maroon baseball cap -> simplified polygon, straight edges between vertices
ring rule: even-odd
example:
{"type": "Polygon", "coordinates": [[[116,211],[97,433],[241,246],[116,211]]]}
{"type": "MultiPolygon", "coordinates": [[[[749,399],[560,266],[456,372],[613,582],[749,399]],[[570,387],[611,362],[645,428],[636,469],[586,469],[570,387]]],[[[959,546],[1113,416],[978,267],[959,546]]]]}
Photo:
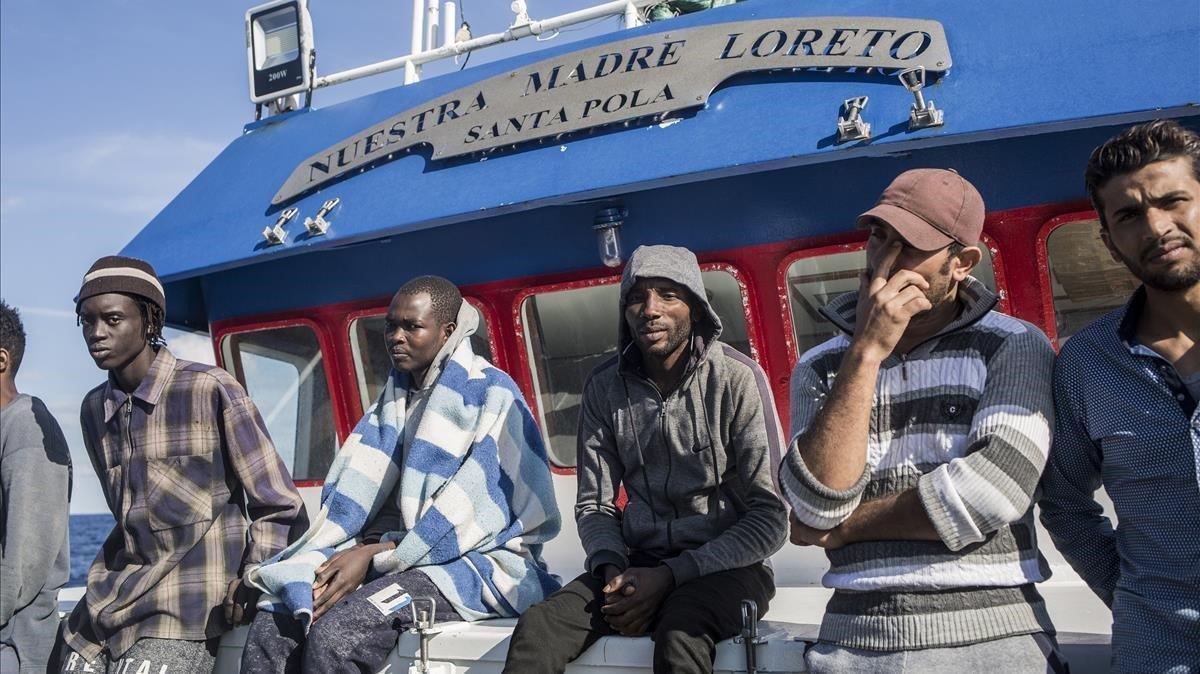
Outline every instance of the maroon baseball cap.
{"type": "Polygon", "coordinates": [[[941,169],[913,169],[900,174],[884,191],[873,208],[859,216],[856,222],[859,227],[867,227],[876,219],[891,226],[914,248],[927,251],[937,250],[956,242],[969,246],[979,243],[984,221],[985,207],[981,195],[972,184],[953,170],[941,169]]]}

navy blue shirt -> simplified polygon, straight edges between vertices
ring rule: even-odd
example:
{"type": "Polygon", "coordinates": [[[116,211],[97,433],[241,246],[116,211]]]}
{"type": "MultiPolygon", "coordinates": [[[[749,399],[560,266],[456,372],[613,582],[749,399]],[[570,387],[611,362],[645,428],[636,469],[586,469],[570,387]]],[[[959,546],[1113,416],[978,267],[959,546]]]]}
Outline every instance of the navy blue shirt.
{"type": "Polygon", "coordinates": [[[1042,481],[1041,519],[1060,552],[1113,612],[1113,665],[1115,671],[1200,673],[1200,417],[1196,401],[1171,363],[1136,340],[1136,328],[1145,300],[1145,289],[1139,289],[1127,304],[1080,331],[1064,345],[1056,363],[1054,375],[1056,426],[1049,462],[1042,481]],[[1115,531],[1093,494],[1102,484],[1113,502],[1118,522],[1115,531]]]}

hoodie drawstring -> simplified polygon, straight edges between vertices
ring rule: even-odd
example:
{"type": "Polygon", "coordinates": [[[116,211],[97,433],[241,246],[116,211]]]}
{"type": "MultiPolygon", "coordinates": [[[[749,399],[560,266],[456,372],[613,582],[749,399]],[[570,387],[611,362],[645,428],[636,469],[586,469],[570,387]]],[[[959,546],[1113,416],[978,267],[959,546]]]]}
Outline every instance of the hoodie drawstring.
{"type": "Polygon", "coordinates": [[[649,502],[653,525],[656,530],[658,526],[656,510],[654,505],[652,493],[647,475],[647,468],[642,446],[637,430],[637,426],[632,408],[631,398],[628,389],[628,384],[622,376],[621,378],[622,384],[626,401],[626,407],[630,421],[630,426],[634,436],[636,449],[641,467],[642,478],[646,492],[646,496],[649,502]]]}

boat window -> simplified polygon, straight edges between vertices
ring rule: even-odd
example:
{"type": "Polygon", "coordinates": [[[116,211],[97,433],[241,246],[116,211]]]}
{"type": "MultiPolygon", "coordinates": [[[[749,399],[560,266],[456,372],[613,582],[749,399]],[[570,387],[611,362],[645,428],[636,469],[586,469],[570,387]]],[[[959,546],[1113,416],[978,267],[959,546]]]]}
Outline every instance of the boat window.
{"type": "MultiPolygon", "coordinates": [[[[576,462],[576,434],[583,386],[592,369],[616,353],[619,291],[618,278],[601,285],[540,293],[527,297],[521,305],[521,318],[541,427],[553,464],[562,467],[573,467],[576,462]]],[[[722,340],[750,356],[750,346],[741,287],[732,274],[722,269],[702,272],[706,291],[723,324],[722,340]]]]}
{"type": "Polygon", "coordinates": [[[323,357],[315,332],[307,326],[297,325],[228,335],[222,341],[222,352],[225,365],[248,391],[264,420],[275,446],[296,480],[324,479],[337,447],[331,399],[323,363],[323,357]]]}
{"type": "Polygon", "coordinates": [[[1047,240],[1047,255],[1058,340],[1060,346],[1076,332],[1094,320],[1124,303],[1140,283],[1123,265],[1112,260],[1099,235],[1100,227],[1097,219],[1065,223],[1052,231],[1047,240]]]}
{"type": "MultiPolygon", "coordinates": [[[[358,318],[352,321],[350,328],[350,339],[362,409],[366,410],[375,402],[382,391],[391,369],[391,363],[386,351],[383,338],[385,319],[384,314],[358,318]]],[[[492,362],[492,354],[487,323],[483,314],[474,303],[467,301],[479,314],[479,328],[470,338],[472,347],[476,353],[492,362]]]]}
{"type": "MultiPolygon", "coordinates": [[[[844,293],[857,291],[859,284],[859,275],[865,268],[865,248],[854,251],[807,257],[795,260],[787,268],[786,289],[790,310],[797,356],[835,335],[838,329],[820,314],[819,310],[835,297],[844,293]]],[[[980,246],[984,257],[971,275],[980,280],[990,289],[995,291],[996,285],[991,253],[986,246],[980,246]]]]}

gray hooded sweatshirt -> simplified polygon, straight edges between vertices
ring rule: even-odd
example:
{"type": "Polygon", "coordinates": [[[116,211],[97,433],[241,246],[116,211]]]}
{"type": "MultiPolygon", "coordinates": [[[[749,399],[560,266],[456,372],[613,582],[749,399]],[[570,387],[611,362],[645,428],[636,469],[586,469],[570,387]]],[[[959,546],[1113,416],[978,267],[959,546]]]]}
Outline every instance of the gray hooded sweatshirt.
{"type": "Polygon", "coordinates": [[[688,249],[669,246],[642,246],[634,252],[624,272],[620,290],[618,355],[594,369],[584,387],[578,441],[578,489],[575,513],[589,573],[597,574],[603,563],[626,569],[631,552],[647,555],[671,567],[677,585],[715,572],[743,567],[765,560],[782,546],[787,536],[786,509],[774,490],[771,466],[779,460],[783,440],[766,375],[753,360],[718,340],[722,324],[706,296],[697,259],[688,249]],[[664,398],[641,368],[641,353],[624,319],[626,297],[638,278],[664,278],[688,288],[701,311],[692,333],[689,358],[681,383],[664,398]],[[629,499],[623,511],[618,510],[615,500],[622,484],[629,499]]]}

